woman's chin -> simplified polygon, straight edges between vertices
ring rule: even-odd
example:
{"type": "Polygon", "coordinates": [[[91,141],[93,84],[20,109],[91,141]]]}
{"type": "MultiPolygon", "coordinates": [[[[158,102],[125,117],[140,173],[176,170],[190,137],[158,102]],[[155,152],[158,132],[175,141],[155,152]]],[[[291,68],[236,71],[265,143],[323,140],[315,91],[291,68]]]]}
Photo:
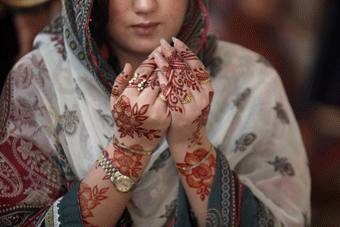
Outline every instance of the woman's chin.
{"type": "Polygon", "coordinates": [[[138,42],[134,49],[134,52],[140,54],[146,54],[148,55],[156,49],[160,44],[159,39],[156,40],[144,42],[138,42]]]}

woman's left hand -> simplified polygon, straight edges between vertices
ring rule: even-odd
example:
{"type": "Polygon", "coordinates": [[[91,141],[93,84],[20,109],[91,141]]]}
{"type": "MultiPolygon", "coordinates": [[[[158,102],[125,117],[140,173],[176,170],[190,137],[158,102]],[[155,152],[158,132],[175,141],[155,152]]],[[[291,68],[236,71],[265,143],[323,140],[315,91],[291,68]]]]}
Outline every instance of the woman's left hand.
{"type": "Polygon", "coordinates": [[[174,48],[164,40],[161,41],[162,53],[155,53],[155,61],[157,65],[161,70],[159,74],[159,79],[162,91],[166,99],[171,113],[172,121],[166,136],[170,149],[176,153],[171,152],[175,160],[182,161],[186,153],[198,148],[203,148],[208,150],[211,146],[206,132],[206,125],[214,92],[210,82],[209,75],[203,64],[198,58],[184,43],[177,39],[174,39],[174,48]]]}

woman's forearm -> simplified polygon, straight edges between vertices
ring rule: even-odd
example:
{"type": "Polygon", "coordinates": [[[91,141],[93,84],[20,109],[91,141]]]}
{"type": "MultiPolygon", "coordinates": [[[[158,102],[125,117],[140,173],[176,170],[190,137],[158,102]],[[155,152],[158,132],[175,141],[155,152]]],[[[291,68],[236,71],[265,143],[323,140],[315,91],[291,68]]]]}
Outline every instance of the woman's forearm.
{"type": "MultiPolygon", "coordinates": [[[[120,219],[130,199],[132,192],[126,192],[126,193],[118,191],[110,180],[108,175],[98,161],[97,161],[93,167],[81,183],[79,187],[78,196],[80,208],[83,224],[86,226],[91,224],[95,226],[114,226],[120,219]]],[[[137,155],[120,149],[111,142],[108,146],[105,153],[108,160],[112,163],[115,168],[125,175],[132,178],[136,182],[138,181],[142,173],[146,167],[151,157],[147,155],[137,155]]]]}
{"type": "Polygon", "coordinates": [[[188,145],[185,145],[182,149],[180,146],[176,146],[176,148],[171,148],[171,152],[176,154],[183,153],[184,155],[182,158],[176,157],[175,160],[176,165],[180,173],[180,178],[185,190],[188,199],[191,207],[197,218],[198,226],[205,226],[206,221],[207,209],[208,202],[210,193],[216,170],[216,152],[213,146],[209,143],[205,143],[201,148],[193,149],[188,149],[188,145]],[[177,152],[185,150],[188,152],[177,152]]]}

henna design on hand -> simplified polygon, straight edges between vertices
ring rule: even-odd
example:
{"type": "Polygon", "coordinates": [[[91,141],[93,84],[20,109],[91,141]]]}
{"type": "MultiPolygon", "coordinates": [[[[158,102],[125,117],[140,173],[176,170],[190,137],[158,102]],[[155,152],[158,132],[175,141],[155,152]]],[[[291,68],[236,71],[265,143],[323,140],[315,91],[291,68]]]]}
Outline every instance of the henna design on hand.
{"type": "MultiPolygon", "coordinates": [[[[142,164],[141,162],[140,162],[143,157],[143,154],[128,153],[120,148],[116,145],[114,143],[114,154],[113,158],[108,158],[108,159],[117,170],[124,175],[138,178],[139,176],[139,172],[143,169],[141,168],[142,164]]],[[[140,145],[136,144],[129,147],[136,150],[143,151],[143,147],[140,145]]],[[[105,151],[106,153],[106,157],[109,157],[107,153],[107,151],[105,151]]]]}
{"type": "MultiPolygon", "coordinates": [[[[203,201],[209,196],[212,185],[214,179],[216,168],[216,161],[215,156],[211,154],[206,161],[197,167],[189,170],[185,170],[179,169],[180,173],[186,177],[186,182],[188,183],[189,187],[197,189],[196,194],[200,195],[200,199],[203,201]]],[[[180,167],[188,167],[193,165],[197,163],[201,160],[208,154],[207,150],[201,148],[196,150],[192,153],[187,152],[184,161],[184,163],[180,163],[176,164],[180,167]]]]}
{"type": "Polygon", "coordinates": [[[81,182],[79,187],[78,190],[78,196],[80,208],[81,213],[83,221],[87,221],[86,219],[90,217],[94,217],[92,212],[94,208],[101,204],[100,201],[102,201],[108,198],[109,197],[105,195],[109,188],[110,187],[103,188],[99,190],[97,185],[96,185],[92,188],[86,183],[85,182],[81,182]]]}
{"type": "Polygon", "coordinates": [[[143,136],[150,140],[154,138],[160,138],[159,133],[161,132],[160,130],[146,129],[141,127],[144,121],[149,118],[146,114],[150,105],[150,104],[143,105],[140,109],[137,102],[132,108],[128,96],[122,95],[114,105],[112,112],[112,115],[115,120],[118,130],[121,134],[120,133],[120,138],[127,136],[134,138],[134,133],[136,133],[140,139],[143,136]]]}
{"type": "Polygon", "coordinates": [[[170,110],[174,112],[178,112],[182,113],[183,111],[181,107],[175,105],[179,102],[179,101],[178,97],[175,94],[171,85],[171,83],[167,83],[169,84],[162,84],[160,85],[162,90],[163,90],[163,93],[167,100],[171,100],[168,102],[168,106],[170,110]]]}
{"type": "Polygon", "coordinates": [[[193,138],[190,138],[187,140],[191,140],[191,144],[187,147],[190,148],[191,148],[195,146],[196,145],[202,145],[202,141],[201,143],[202,138],[200,135],[200,130],[207,125],[208,118],[210,111],[211,104],[214,93],[213,91],[209,92],[209,103],[207,107],[206,107],[201,111],[201,115],[200,115],[191,123],[193,124],[197,123],[197,128],[193,135],[193,138]]]}
{"type": "Polygon", "coordinates": [[[160,86],[160,85],[157,74],[158,70],[157,72],[155,71],[154,71],[146,83],[144,87],[145,90],[145,88],[149,88],[149,87],[153,90],[154,90],[156,86],[160,86]]]}
{"type": "Polygon", "coordinates": [[[128,80],[128,76],[123,70],[120,75],[119,74],[115,80],[115,83],[112,88],[111,96],[119,96],[119,85],[123,85],[127,84],[128,80]]]}
{"type": "Polygon", "coordinates": [[[199,69],[194,69],[195,75],[198,81],[201,82],[207,80],[209,77],[209,75],[207,71],[203,68],[197,68],[199,69]]]}
{"type": "Polygon", "coordinates": [[[181,51],[180,54],[184,59],[188,61],[193,60],[199,60],[199,58],[188,48],[187,47],[185,51],[181,51]]]}
{"type": "MultiPolygon", "coordinates": [[[[169,56],[168,59],[169,63],[175,71],[179,74],[179,78],[182,80],[184,80],[184,83],[187,84],[188,87],[193,89],[194,90],[198,90],[200,93],[200,90],[195,78],[195,76],[190,69],[185,63],[182,59],[176,52],[177,51],[172,51],[171,54],[170,58],[169,56]]],[[[187,95],[186,93],[185,96],[187,95]]]]}

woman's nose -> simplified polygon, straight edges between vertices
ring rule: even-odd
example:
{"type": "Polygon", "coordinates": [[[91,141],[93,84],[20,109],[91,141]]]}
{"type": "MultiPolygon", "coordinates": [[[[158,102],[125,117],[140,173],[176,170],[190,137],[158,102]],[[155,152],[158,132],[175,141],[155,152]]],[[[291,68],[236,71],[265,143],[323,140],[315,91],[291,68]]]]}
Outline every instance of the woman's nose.
{"type": "Polygon", "coordinates": [[[138,14],[148,14],[154,12],[157,8],[157,1],[159,0],[134,0],[134,5],[133,5],[135,13],[138,14]]]}

